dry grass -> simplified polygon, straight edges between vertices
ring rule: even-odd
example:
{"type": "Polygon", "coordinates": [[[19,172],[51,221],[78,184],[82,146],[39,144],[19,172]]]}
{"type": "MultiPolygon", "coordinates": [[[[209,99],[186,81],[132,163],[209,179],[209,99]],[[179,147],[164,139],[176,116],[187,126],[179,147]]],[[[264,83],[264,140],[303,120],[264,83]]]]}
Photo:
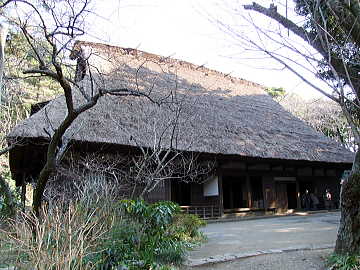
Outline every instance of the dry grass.
{"type": "Polygon", "coordinates": [[[83,259],[92,252],[96,244],[107,229],[106,222],[103,221],[104,216],[100,213],[102,209],[96,208],[86,213],[82,212],[89,210],[71,205],[66,211],[59,207],[54,208],[51,213],[43,209],[42,222],[32,215],[26,214],[21,214],[19,218],[10,222],[11,230],[3,231],[3,236],[6,240],[6,244],[10,251],[9,256],[17,259],[13,263],[21,269],[26,269],[29,265],[34,269],[44,270],[53,269],[92,269],[83,259]]]}
{"type": "Polygon", "coordinates": [[[9,265],[15,266],[20,269],[55,270],[64,270],[68,269],[79,270],[94,269],[94,266],[86,261],[87,256],[91,255],[99,244],[104,240],[104,236],[111,228],[117,218],[121,218],[114,210],[114,202],[111,198],[111,188],[104,183],[100,184],[102,178],[94,179],[93,186],[89,180],[81,188],[77,202],[68,202],[56,201],[51,202],[51,207],[47,205],[42,208],[41,218],[36,218],[33,214],[23,213],[19,214],[16,219],[10,220],[7,227],[2,229],[0,233],[1,244],[0,253],[1,257],[0,262],[0,266],[9,265]]]}

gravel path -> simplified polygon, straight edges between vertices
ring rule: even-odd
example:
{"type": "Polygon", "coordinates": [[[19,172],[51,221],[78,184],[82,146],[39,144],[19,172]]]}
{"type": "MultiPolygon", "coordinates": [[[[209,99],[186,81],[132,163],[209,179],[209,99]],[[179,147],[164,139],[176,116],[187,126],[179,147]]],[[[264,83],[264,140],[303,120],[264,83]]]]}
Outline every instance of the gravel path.
{"type": "Polygon", "coordinates": [[[241,269],[250,270],[319,270],[325,270],[326,268],[325,262],[327,257],[332,251],[332,249],[324,249],[322,250],[312,250],[298,251],[288,252],[276,254],[263,255],[242,259],[240,259],[228,262],[210,265],[197,267],[187,267],[179,268],[182,270],[215,270],[219,269],[224,270],[237,270],[241,269]]]}

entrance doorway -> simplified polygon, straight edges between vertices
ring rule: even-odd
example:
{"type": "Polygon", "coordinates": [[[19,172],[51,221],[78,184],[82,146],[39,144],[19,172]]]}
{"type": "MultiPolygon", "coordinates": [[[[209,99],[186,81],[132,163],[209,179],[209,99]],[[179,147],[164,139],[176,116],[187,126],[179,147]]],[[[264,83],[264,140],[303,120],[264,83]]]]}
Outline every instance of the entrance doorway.
{"type": "Polygon", "coordinates": [[[248,204],[244,197],[244,186],[246,182],[246,178],[239,176],[241,177],[224,176],[223,181],[223,193],[224,209],[229,209],[244,208],[248,207],[248,204]]]}
{"type": "Polygon", "coordinates": [[[251,190],[252,208],[263,209],[264,207],[263,185],[263,184],[261,176],[250,176],[251,190]]]}
{"type": "Polygon", "coordinates": [[[181,206],[187,206],[191,205],[191,183],[189,183],[178,181],[171,181],[171,200],[175,202],[181,206]]]}
{"type": "Polygon", "coordinates": [[[276,182],[275,186],[276,188],[276,208],[277,208],[279,212],[285,212],[290,209],[296,209],[297,207],[297,197],[296,186],[296,182],[276,182]]]}
{"type": "Polygon", "coordinates": [[[296,187],[296,183],[287,183],[287,191],[288,205],[288,209],[294,209],[298,208],[297,205],[297,196],[296,187]]]}

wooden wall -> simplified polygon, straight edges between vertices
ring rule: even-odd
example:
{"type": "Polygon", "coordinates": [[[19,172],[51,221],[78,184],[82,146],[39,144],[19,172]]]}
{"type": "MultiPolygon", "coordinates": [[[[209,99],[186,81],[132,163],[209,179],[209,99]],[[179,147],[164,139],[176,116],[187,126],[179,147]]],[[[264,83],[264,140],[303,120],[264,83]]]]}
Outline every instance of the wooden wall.
{"type": "Polygon", "coordinates": [[[203,193],[203,186],[202,184],[192,183],[191,186],[191,203],[192,205],[201,206],[214,205],[218,205],[219,203],[219,196],[204,196],[203,193]]]}

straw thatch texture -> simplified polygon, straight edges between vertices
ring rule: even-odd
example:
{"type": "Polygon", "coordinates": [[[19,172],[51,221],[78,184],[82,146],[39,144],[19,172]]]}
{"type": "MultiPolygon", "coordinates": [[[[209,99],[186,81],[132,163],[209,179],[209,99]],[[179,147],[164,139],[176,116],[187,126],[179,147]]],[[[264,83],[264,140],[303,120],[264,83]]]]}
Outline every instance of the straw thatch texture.
{"type": "MultiPolygon", "coordinates": [[[[89,60],[91,73],[97,87],[109,89],[124,88],[142,91],[161,104],[159,106],[145,98],[135,97],[122,97],[104,96],[95,107],[82,114],[65,135],[79,141],[111,143],[121,145],[142,146],[151,147],[157,143],[165,148],[172,147],[182,150],[211,153],[230,154],[251,157],[345,163],[352,162],[353,154],[342,147],[337,143],[316,132],[310,127],[286,111],[265,92],[262,86],[182,61],[162,57],[130,49],[125,49],[99,44],[81,42],[76,45],[89,60]]],[[[48,137],[45,131],[51,132],[65,116],[66,110],[64,98],[60,97],[51,102],[43,109],[21,123],[10,133],[8,137],[44,138],[48,137]]],[[[89,76],[81,82],[88,93],[91,86],[89,76]]],[[[79,92],[73,92],[78,103],[83,99],[79,92]]]]}

